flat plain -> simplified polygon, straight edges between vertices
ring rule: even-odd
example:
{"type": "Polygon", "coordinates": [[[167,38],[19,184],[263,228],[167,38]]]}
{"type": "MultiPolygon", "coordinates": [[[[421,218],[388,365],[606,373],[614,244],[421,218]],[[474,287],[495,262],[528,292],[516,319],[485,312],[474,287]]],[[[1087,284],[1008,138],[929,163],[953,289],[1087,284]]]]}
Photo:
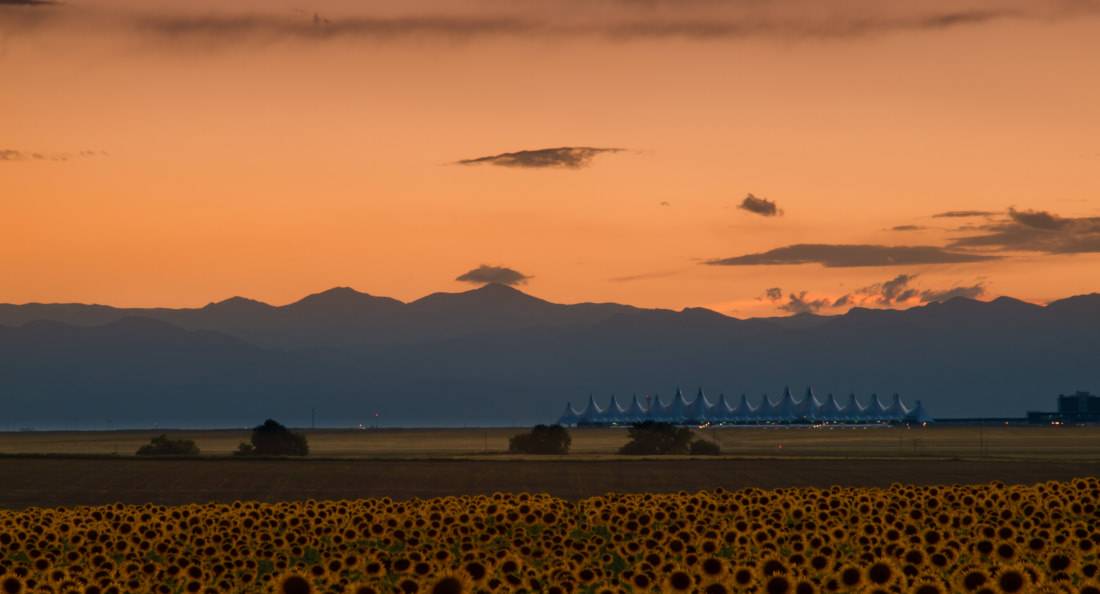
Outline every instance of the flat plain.
{"type": "MultiPolygon", "coordinates": [[[[725,455],[737,457],[789,457],[990,458],[1078,460],[1100,460],[1100,426],[1009,426],[971,427],[930,425],[926,427],[887,426],[862,428],[840,427],[718,427],[695,430],[698,436],[718,442],[725,455]]],[[[459,428],[451,429],[296,429],[307,434],[313,458],[499,458],[508,454],[508,438],[527,429],[509,428],[459,428]]],[[[228,456],[250,435],[247,429],[232,430],[40,431],[0,433],[0,454],[131,455],[152,437],[164,433],[175,439],[194,439],[204,456],[228,456]]],[[[626,428],[573,428],[570,459],[615,457],[617,449],[627,442],[626,428]]]]}
{"type": "Polygon", "coordinates": [[[626,440],[625,429],[574,429],[572,454],[559,457],[516,456],[507,454],[507,440],[521,429],[440,429],[306,430],[313,453],[306,459],[240,459],[230,456],[238,443],[249,438],[246,430],[200,431],[167,431],[172,437],[194,439],[204,454],[194,459],[143,459],[132,454],[159,431],[0,433],[0,507],[92,505],[120,502],[170,504],[251,499],[263,501],[376,497],[406,498],[527,491],[573,499],[613,492],[668,492],[710,489],[852,486],[887,486],[893,483],[954,484],[987,482],[1030,483],[1100,475],[1100,427],[894,427],[866,429],[754,428],[711,428],[697,433],[722,444],[722,457],[629,458],[614,453],[626,440]]]}

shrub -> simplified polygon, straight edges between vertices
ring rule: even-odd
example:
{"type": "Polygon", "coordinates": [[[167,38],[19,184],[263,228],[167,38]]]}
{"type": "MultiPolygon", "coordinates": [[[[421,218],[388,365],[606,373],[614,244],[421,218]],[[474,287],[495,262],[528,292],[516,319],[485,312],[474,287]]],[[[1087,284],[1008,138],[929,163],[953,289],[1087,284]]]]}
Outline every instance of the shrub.
{"type": "Polygon", "coordinates": [[[305,435],[291,431],[287,427],[269,418],[262,425],[255,427],[252,431],[250,443],[241,443],[235,455],[285,456],[303,456],[308,455],[309,449],[305,435]]]}
{"type": "Polygon", "coordinates": [[[534,427],[530,432],[513,436],[509,441],[509,451],[516,453],[539,454],[567,454],[571,444],[571,438],[567,430],[560,425],[549,426],[540,424],[534,427]]]}
{"type": "Polygon", "coordinates": [[[634,424],[628,433],[630,441],[620,449],[620,454],[633,455],[646,455],[685,454],[689,453],[692,440],[692,433],[689,428],[676,426],[670,423],[648,421],[634,424]]]}
{"type": "Polygon", "coordinates": [[[199,455],[199,449],[193,440],[187,440],[183,439],[177,440],[169,439],[165,433],[150,440],[150,443],[142,446],[137,450],[136,455],[143,456],[195,456],[199,455]]]}
{"type": "Polygon", "coordinates": [[[719,455],[721,452],[721,448],[717,443],[701,439],[697,439],[691,443],[690,453],[694,455],[719,455]]]}

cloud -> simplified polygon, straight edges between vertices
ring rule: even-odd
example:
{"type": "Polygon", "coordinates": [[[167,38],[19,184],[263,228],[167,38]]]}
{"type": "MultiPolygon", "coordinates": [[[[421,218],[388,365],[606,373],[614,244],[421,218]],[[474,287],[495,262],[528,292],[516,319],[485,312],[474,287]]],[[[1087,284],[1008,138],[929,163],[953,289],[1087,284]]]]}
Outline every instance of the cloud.
{"type": "Polygon", "coordinates": [[[466,272],[455,278],[456,281],[478,284],[488,284],[493,283],[511,286],[524,284],[532,277],[523,274],[513,269],[505,267],[493,266],[482,264],[481,266],[466,272]]]}
{"type": "MultiPolygon", "coordinates": [[[[600,38],[613,41],[652,40],[718,41],[752,39],[823,41],[869,38],[883,35],[926,32],[979,27],[1006,20],[1043,21],[1066,20],[1100,12],[1096,3],[1085,0],[1045,3],[1016,0],[979,0],[969,9],[942,9],[923,3],[888,5],[870,0],[826,3],[822,8],[816,2],[724,2],[710,1],[656,2],[469,2],[447,12],[398,14],[361,10],[356,13],[324,15],[265,13],[189,12],[182,10],[154,12],[145,2],[111,9],[70,6],[54,13],[78,11],[80,16],[53,21],[73,23],[90,31],[127,31],[166,43],[200,42],[208,47],[245,44],[258,40],[312,42],[343,39],[372,41],[433,40],[471,40],[500,38],[545,39],[600,38]]],[[[0,0],[0,6],[35,6],[48,3],[44,0],[0,0]]],[[[19,16],[0,13],[0,19],[16,20],[19,16]]]]}
{"type": "Polygon", "coordinates": [[[763,265],[788,265],[816,263],[828,267],[850,267],[934,264],[975,262],[995,259],[999,256],[951,251],[936,246],[895,246],[844,244],[795,244],[763,252],[706,261],[707,265],[732,266],[763,265]]]}
{"type": "Polygon", "coordinates": [[[788,301],[778,306],[780,310],[795,314],[816,313],[822,309],[830,305],[830,301],[824,298],[812,299],[807,299],[808,291],[803,291],[796,295],[795,293],[788,294],[788,301]]]}
{"type": "Polygon", "coordinates": [[[892,305],[908,301],[920,293],[909,285],[915,279],[917,275],[905,274],[900,274],[890,280],[864,287],[856,291],[858,294],[871,297],[882,305],[892,305]]]}
{"type": "Polygon", "coordinates": [[[608,148],[582,147],[563,147],[516,151],[494,155],[461,160],[455,164],[468,165],[490,164],[499,166],[529,168],[561,168],[578,169],[588,166],[595,156],[605,153],[613,153],[625,150],[620,148],[608,148]]]}
{"type": "Polygon", "coordinates": [[[607,280],[613,282],[630,282],[642,280],[646,280],[669,277],[677,275],[681,271],[657,271],[659,272],[641,273],[641,274],[613,277],[607,280]]]}
{"type": "Polygon", "coordinates": [[[860,288],[839,298],[833,303],[831,307],[858,306],[883,306],[888,307],[909,304],[940,302],[956,297],[978,298],[986,293],[985,285],[980,282],[970,286],[958,286],[947,289],[920,289],[913,284],[918,275],[912,274],[899,274],[892,279],[860,288]]]}
{"type": "Polygon", "coordinates": [[[1007,218],[979,226],[976,234],[958,238],[951,243],[951,247],[966,248],[982,248],[994,251],[1025,251],[1052,254],[1095,253],[1100,251],[1100,217],[1082,217],[1078,218],[1064,217],[1045,211],[1009,209],[1007,218]]]}
{"type": "Polygon", "coordinates": [[[757,197],[750,192],[742,201],[738,207],[743,210],[756,214],[767,217],[782,215],[783,211],[778,208],[775,202],[767,199],[757,197]]]}
{"type": "Polygon", "coordinates": [[[661,201],[658,206],[667,207],[671,206],[671,203],[667,201],[661,201]]]}
{"type": "Polygon", "coordinates": [[[971,286],[961,286],[939,291],[933,290],[928,290],[922,291],[920,295],[922,302],[928,303],[935,302],[943,302],[958,297],[976,299],[986,294],[986,289],[983,283],[978,283],[971,286]]]}
{"type": "Polygon", "coordinates": [[[917,231],[926,229],[927,228],[922,226],[916,225],[899,225],[891,228],[890,230],[893,231],[900,232],[917,231]]]}
{"type": "Polygon", "coordinates": [[[1024,226],[1038,229],[1051,230],[1056,230],[1064,228],[1072,222],[1068,219],[1065,219],[1046,211],[1018,211],[1010,207],[1009,214],[1012,221],[1024,226]]]}
{"type": "MultiPolygon", "coordinates": [[[[945,289],[922,289],[914,285],[918,275],[912,274],[900,274],[890,279],[862,287],[839,297],[829,298],[807,299],[805,290],[798,294],[791,293],[786,302],[778,306],[780,310],[796,313],[817,312],[823,309],[838,309],[856,307],[884,307],[888,308],[910,306],[946,301],[956,297],[976,299],[986,294],[986,286],[981,282],[971,285],[957,286],[945,289]]],[[[783,296],[777,289],[769,289],[768,298],[773,302],[779,301],[783,296]]]]}
{"type": "Polygon", "coordinates": [[[540,24],[507,17],[494,17],[412,16],[408,17],[352,16],[341,18],[322,18],[318,15],[308,18],[271,14],[214,14],[192,15],[169,14],[153,15],[132,15],[128,21],[131,29],[140,34],[166,40],[185,41],[189,39],[233,43],[254,39],[285,39],[307,41],[352,39],[392,40],[406,38],[445,38],[454,39],[532,33],[540,28],[540,24]]]}
{"type": "Polygon", "coordinates": [[[106,155],[106,151],[100,151],[84,150],[74,153],[46,153],[27,151],[12,149],[0,149],[0,162],[27,161],[47,161],[62,162],[77,158],[87,158],[106,155]]]}
{"type": "Polygon", "coordinates": [[[957,210],[938,213],[932,215],[933,218],[955,218],[978,217],[986,217],[995,215],[999,213],[990,211],[970,210],[957,210]]]}
{"type": "Polygon", "coordinates": [[[769,18],[752,15],[738,19],[723,18],[705,19],[684,19],[663,21],[643,20],[605,24],[591,31],[608,37],[622,39],[655,38],[659,39],[672,38],[703,40],[720,40],[754,38],[767,38],[809,40],[833,40],[861,38],[893,33],[932,31],[982,25],[1011,18],[1028,18],[1028,14],[1007,10],[961,10],[893,17],[870,14],[839,14],[827,19],[801,18],[790,16],[786,18],[769,18]]]}
{"type": "Polygon", "coordinates": [[[765,296],[768,300],[773,301],[779,301],[782,297],[782,291],[780,287],[773,287],[765,290],[765,296]]]}

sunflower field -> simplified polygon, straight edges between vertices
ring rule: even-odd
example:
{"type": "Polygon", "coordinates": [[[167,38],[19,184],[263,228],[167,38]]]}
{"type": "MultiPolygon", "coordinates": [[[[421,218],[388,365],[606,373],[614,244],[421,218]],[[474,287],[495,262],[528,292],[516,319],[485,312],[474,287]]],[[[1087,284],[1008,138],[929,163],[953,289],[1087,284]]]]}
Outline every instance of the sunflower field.
{"type": "Polygon", "coordinates": [[[38,508],[0,513],[0,594],[39,592],[99,594],[132,593],[311,593],[616,592],[745,592],[806,594],[820,592],[979,593],[1064,592],[1100,594],[1097,552],[1100,541],[1100,481],[1093,478],[1033,485],[915,486],[897,485],[884,489],[838,487],[661,494],[613,494],[571,502],[540,494],[507,494],[401,501],[387,499],[214,504],[38,508]]]}

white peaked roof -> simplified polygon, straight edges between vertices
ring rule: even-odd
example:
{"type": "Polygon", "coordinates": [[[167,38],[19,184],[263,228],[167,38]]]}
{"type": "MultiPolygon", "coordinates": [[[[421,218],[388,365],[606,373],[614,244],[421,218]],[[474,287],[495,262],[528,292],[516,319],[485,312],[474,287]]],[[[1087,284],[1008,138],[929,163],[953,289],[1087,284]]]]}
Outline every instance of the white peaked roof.
{"type": "Polygon", "coordinates": [[[834,420],[842,417],[843,410],[833,394],[829,394],[826,399],[818,408],[816,413],[818,418],[824,420],[834,420]]]}
{"type": "Polygon", "coordinates": [[[593,396],[590,394],[586,407],[580,414],[578,420],[579,423],[594,423],[602,421],[601,416],[602,410],[596,403],[593,396]]]}
{"type": "Polygon", "coordinates": [[[647,411],[641,404],[636,394],[633,394],[631,403],[626,411],[626,416],[630,422],[636,422],[644,420],[647,411]]]}
{"type": "Polygon", "coordinates": [[[573,408],[571,402],[567,402],[565,410],[557,423],[564,425],[572,425],[577,423],[579,417],[577,412],[573,408]]]}
{"type": "Polygon", "coordinates": [[[797,414],[795,401],[789,387],[785,387],[782,397],[779,402],[775,404],[774,410],[774,414],[779,418],[796,417],[797,414]]]}
{"type": "Polygon", "coordinates": [[[816,418],[816,414],[821,404],[817,399],[811,387],[807,387],[806,391],[802,399],[795,404],[794,409],[795,414],[801,418],[811,419],[816,418]]]}
{"type": "Polygon", "coordinates": [[[854,393],[850,393],[847,401],[842,408],[842,411],[845,416],[854,417],[861,414],[864,409],[858,402],[854,393]]]}
{"type": "Polygon", "coordinates": [[[755,413],[757,407],[754,407],[748,402],[747,397],[743,392],[740,397],[739,401],[734,410],[734,414],[741,418],[748,418],[755,413]]]}
{"type": "MultiPolygon", "coordinates": [[[[695,398],[690,404],[685,405],[685,416],[688,420],[703,421],[707,419],[708,415],[708,411],[715,409],[715,406],[708,401],[702,389],[700,387],[695,398]]],[[[714,414],[720,414],[720,411],[714,410],[714,414]]]]}
{"type": "Polygon", "coordinates": [[[817,397],[812,388],[807,388],[803,397],[797,401],[786,387],[779,398],[773,402],[766,394],[755,408],[743,393],[735,405],[731,405],[724,394],[715,402],[711,402],[701,387],[694,398],[689,402],[678,387],[670,403],[664,404],[656,394],[642,399],[633,394],[629,405],[624,407],[613,394],[606,407],[600,407],[591,394],[584,409],[578,412],[569,403],[558,422],[565,425],[592,424],[627,424],[648,420],[677,423],[713,422],[718,423],[802,423],[815,421],[846,422],[927,422],[931,420],[918,400],[914,407],[907,407],[898,394],[894,394],[889,404],[883,404],[877,394],[872,394],[866,405],[861,405],[853,393],[843,405],[830,393],[824,400],[817,397]]]}
{"type": "Polygon", "coordinates": [[[724,393],[720,395],[718,404],[716,406],[718,414],[722,414],[727,415],[732,413],[736,411],[736,406],[730,404],[725,394],[724,393]]]}

